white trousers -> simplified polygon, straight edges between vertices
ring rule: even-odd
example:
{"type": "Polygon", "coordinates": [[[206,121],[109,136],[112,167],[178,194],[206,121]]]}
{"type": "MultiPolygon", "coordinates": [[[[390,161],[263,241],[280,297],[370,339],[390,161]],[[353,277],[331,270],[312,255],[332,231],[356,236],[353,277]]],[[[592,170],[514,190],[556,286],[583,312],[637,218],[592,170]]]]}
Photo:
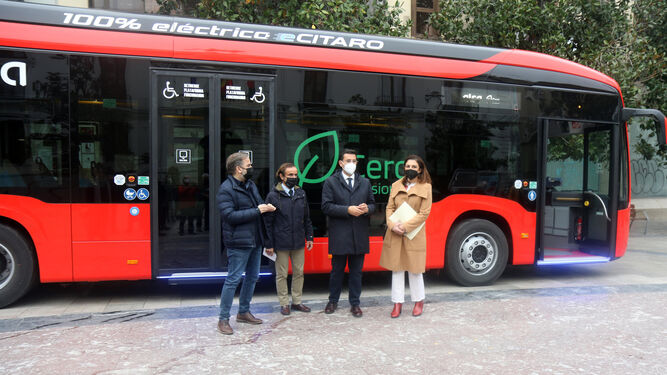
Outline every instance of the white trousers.
{"type": "MultiPolygon", "coordinates": [[[[404,276],[406,271],[392,271],[392,286],[391,299],[393,303],[404,303],[405,285],[405,280],[404,276]]],[[[415,274],[408,272],[408,276],[411,300],[414,302],[422,301],[425,297],[425,291],[423,279],[423,274],[415,274]]]]}

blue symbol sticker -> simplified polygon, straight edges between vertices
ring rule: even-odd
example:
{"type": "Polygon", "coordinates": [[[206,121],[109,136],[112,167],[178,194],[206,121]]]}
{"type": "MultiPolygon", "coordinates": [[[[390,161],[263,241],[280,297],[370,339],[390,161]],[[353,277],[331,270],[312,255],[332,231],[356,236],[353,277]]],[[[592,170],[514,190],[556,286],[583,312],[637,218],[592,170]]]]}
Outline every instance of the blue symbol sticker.
{"type": "Polygon", "coordinates": [[[131,207],[130,210],[130,214],[133,216],[137,216],[140,212],[139,208],[137,207],[131,207]]]}
{"type": "Polygon", "coordinates": [[[137,192],[137,198],[141,200],[145,200],[149,198],[149,193],[148,189],[144,188],[140,188],[137,192]]]}
{"type": "Polygon", "coordinates": [[[136,191],[132,188],[127,188],[124,192],[124,196],[126,200],[134,200],[136,197],[136,191]]]}
{"type": "Polygon", "coordinates": [[[528,193],[528,199],[531,201],[535,201],[536,197],[536,192],[534,190],[530,190],[528,193]]]}

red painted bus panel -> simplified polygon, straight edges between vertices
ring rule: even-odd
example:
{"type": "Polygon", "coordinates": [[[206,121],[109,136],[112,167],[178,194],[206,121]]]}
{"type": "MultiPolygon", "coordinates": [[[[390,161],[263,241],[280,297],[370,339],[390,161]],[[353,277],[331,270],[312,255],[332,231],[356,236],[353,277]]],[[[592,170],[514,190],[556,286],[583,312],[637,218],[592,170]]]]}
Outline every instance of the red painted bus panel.
{"type": "Polygon", "coordinates": [[[435,77],[464,79],[484,74],[497,65],[491,64],[431,57],[404,55],[376,52],[355,51],[329,48],[281,45],[277,44],[178,37],[174,37],[174,58],[261,64],[300,67],[307,67],[397,74],[430,76],[435,77]]]}
{"type": "Polygon", "coordinates": [[[25,228],[31,237],[36,249],[41,282],[67,282],[72,280],[71,209],[71,204],[60,204],[46,203],[34,198],[21,196],[0,195],[0,215],[16,222],[25,228]]]}
{"type": "Polygon", "coordinates": [[[72,204],[72,241],[137,241],[150,240],[150,204],[146,203],[137,203],[135,204],[72,204]],[[140,210],[137,216],[131,215],[130,210],[132,207],[136,207],[140,210]]]}
{"type": "MultiPolygon", "coordinates": [[[[439,202],[433,204],[432,209],[426,224],[427,246],[426,269],[438,269],[444,267],[445,253],[445,246],[448,234],[454,221],[463,214],[470,211],[484,211],[496,214],[504,218],[512,229],[511,239],[508,239],[508,245],[513,244],[513,264],[534,264],[535,258],[535,236],[536,214],[526,210],[516,202],[501,198],[488,196],[461,194],[457,194],[448,197],[439,202]]],[[[331,266],[327,251],[328,239],[323,237],[315,238],[313,250],[306,253],[304,269],[308,273],[317,273],[330,272],[331,266]]],[[[386,270],[379,265],[383,240],[383,236],[371,236],[370,240],[370,252],[366,257],[364,264],[364,271],[377,271],[386,270]]]]}
{"type": "Polygon", "coordinates": [[[41,25],[0,22],[0,45],[29,48],[63,51],[82,52],[159,57],[173,57],[173,44],[172,37],[160,35],[101,31],[97,30],[86,30],[74,28],[45,26],[41,25]]]}
{"type": "Polygon", "coordinates": [[[580,64],[560,58],[540,53],[520,50],[508,50],[499,53],[489,58],[481,61],[484,62],[502,65],[507,65],[531,68],[539,65],[540,69],[570,74],[587,78],[604,83],[616,89],[620,95],[621,89],[617,82],[608,76],[600,72],[580,64]]]}
{"type": "Polygon", "coordinates": [[[76,281],[123,280],[151,278],[150,225],[150,205],[147,203],[137,204],[72,204],[72,226],[73,274],[76,281]],[[137,207],[139,211],[138,215],[134,216],[130,214],[131,207],[137,207]]]}
{"type": "Polygon", "coordinates": [[[533,264],[535,260],[535,249],[536,241],[535,236],[536,214],[525,209],[517,202],[497,197],[490,196],[463,194],[455,194],[433,204],[431,212],[426,223],[427,245],[427,268],[444,268],[444,249],[450,229],[455,220],[466,212],[475,211],[482,211],[496,214],[505,219],[511,229],[511,238],[508,238],[508,245],[512,246],[511,253],[512,264],[516,265],[527,264],[533,264]]]}
{"type": "Polygon", "coordinates": [[[103,242],[76,242],[72,244],[74,261],[74,281],[132,280],[151,278],[151,262],[150,241],[105,241],[103,242]]]}
{"type": "Polygon", "coordinates": [[[264,43],[167,36],[160,35],[116,32],[0,22],[0,44],[10,46],[29,48],[156,57],[168,57],[227,62],[337,69],[361,71],[416,75],[450,78],[468,78],[478,76],[494,68],[494,64],[428,57],[316,47],[295,46],[264,43]]]}
{"type": "Polygon", "coordinates": [[[0,45],[41,49],[156,57],[166,57],[247,63],[367,71],[381,71],[387,73],[417,75],[450,78],[468,78],[483,74],[499,64],[542,69],[585,77],[610,85],[620,91],[618,83],[610,77],[582,65],[549,55],[519,50],[507,50],[479,62],[464,61],[411,55],[347,50],[331,48],[283,45],[268,43],[235,41],[124,32],[96,30],[4,22],[0,22],[0,45]],[[377,69],[380,64],[384,69],[377,69]]]}
{"type": "MultiPolygon", "coordinates": [[[[313,248],[310,252],[306,251],[305,255],[304,270],[305,273],[328,273],[331,269],[331,261],[328,252],[328,237],[316,237],[314,240],[314,244],[313,248]]],[[[363,270],[366,271],[380,271],[385,269],[379,266],[379,261],[381,253],[383,240],[383,236],[371,236],[369,239],[370,251],[365,258],[363,270]]]]}
{"type": "Polygon", "coordinates": [[[618,211],[617,221],[616,242],[615,257],[623,257],[627,249],[630,226],[630,207],[618,211]]]}

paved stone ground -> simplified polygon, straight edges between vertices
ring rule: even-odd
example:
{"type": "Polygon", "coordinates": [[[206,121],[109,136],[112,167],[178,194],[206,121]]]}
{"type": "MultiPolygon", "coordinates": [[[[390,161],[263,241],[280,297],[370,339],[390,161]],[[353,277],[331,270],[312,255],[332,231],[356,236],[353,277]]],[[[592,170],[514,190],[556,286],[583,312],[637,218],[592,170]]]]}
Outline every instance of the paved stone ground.
{"type": "Polygon", "coordinates": [[[197,294],[197,289],[180,289],[176,294],[142,288],[135,292],[130,286],[144,284],[120,283],[115,297],[97,295],[104,287],[50,286],[12,307],[0,311],[0,374],[204,374],[208,373],[261,374],[321,373],[330,374],[440,373],[457,374],[667,374],[667,238],[664,227],[657,227],[658,231],[644,236],[634,228],[627,256],[609,264],[546,268],[511,268],[494,286],[479,288],[461,288],[445,282],[435,274],[427,277],[427,301],[424,315],[417,318],[410,316],[411,304],[406,304],[404,314],[398,319],[389,318],[390,309],[388,277],[365,281],[362,319],[352,318],[345,301],[341,301],[339,310],[331,315],[322,314],[325,291],[309,290],[306,297],[314,312],[307,314],[296,312],[286,318],[277,313],[277,303],[270,287],[253,302],[252,311],[266,322],[261,326],[252,326],[231,322],[236,331],[233,336],[223,336],[216,331],[218,286],[212,286],[197,294]]]}
{"type": "Polygon", "coordinates": [[[667,374],[667,321],[664,310],[667,303],[667,284],[653,285],[535,289],[449,293],[429,296],[423,316],[411,317],[409,304],[400,319],[389,319],[390,306],[375,299],[362,300],[365,306],[364,318],[356,319],[344,308],[329,316],[318,310],[307,314],[297,313],[284,317],[263,305],[255,306],[256,315],[266,321],[260,326],[243,325],[231,320],[236,332],[231,336],[220,335],[215,329],[217,309],[210,307],[195,307],[146,312],[107,314],[88,318],[71,316],[47,326],[27,322],[15,327],[5,325],[0,337],[0,374],[46,373],[61,374],[193,374],[207,373],[270,374],[312,373],[345,374],[354,372],[364,374],[402,373],[499,374],[667,374]]]}

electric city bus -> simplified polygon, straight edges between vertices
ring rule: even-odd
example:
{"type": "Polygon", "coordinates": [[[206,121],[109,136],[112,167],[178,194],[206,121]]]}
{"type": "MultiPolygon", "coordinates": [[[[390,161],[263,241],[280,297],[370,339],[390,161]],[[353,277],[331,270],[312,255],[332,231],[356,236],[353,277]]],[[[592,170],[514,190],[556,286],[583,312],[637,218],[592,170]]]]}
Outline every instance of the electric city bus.
{"type": "MultiPolygon", "coordinates": [[[[425,227],[427,238],[427,269],[444,269],[454,281],[468,286],[491,284],[507,266],[611,261],[623,256],[628,242],[630,189],[627,120],[635,115],[655,118],[660,142],[665,143],[665,117],[660,111],[624,108],[619,85],[606,75],[572,62],[539,53],[366,35],[115,12],[4,1],[0,3],[0,306],[6,306],[24,295],[34,283],[153,279],[165,279],[172,283],[225,279],[227,264],[215,194],[226,175],[224,161],[231,152],[247,152],[257,172],[256,183],[264,197],[274,184],[274,171],[283,162],[295,162],[299,171],[299,185],[306,191],[315,233],[315,248],[306,255],[305,272],[328,273],[327,220],[320,209],[322,182],[335,172],[340,151],[348,147],[358,150],[359,172],[371,181],[377,209],[371,216],[370,250],[363,269],[378,272],[385,222],[385,209],[391,184],[403,175],[403,159],[412,153],[424,157],[433,180],[433,206],[425,227]]],[[[264,258],[263,272],[271,272],[272,263],[264,258]]]]}

